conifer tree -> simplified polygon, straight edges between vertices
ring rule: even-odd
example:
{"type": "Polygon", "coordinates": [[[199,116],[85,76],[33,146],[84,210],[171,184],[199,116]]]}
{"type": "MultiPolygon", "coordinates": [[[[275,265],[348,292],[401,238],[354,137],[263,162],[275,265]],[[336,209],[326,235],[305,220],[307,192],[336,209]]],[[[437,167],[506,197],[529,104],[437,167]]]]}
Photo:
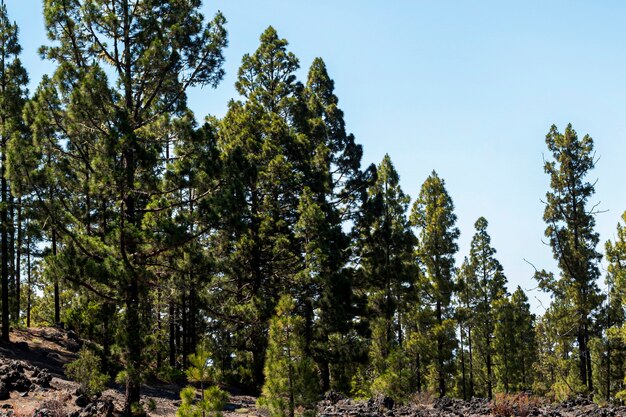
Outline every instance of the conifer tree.
{"type": "Polygon", "coordinates": [[[231,197],[223,202],[225,209],[218,232],[213,238],[215,253],[219,258],[219,271],[211,286],[221,289],[210,296],[215,306],[213,314],[228,326],[231,339],[229,344],[235,353],[236,362],[232,366],[246,371],[236,377],[249,389],[256,390],[262,385],[265,353],[267,346],[267,327],[281,293],[285,293],[293,284],[302,264],[301,246],[295,236],[295,225],[298,220],[298,209],[304,181],[302,167],[303,149],[301,145],[305,138],[298,136],[299,131],[294,121],[298,119],[303,124],[302,85],[296,81],[294,73],[299,66],[297,58],[287,50],[287,41],[279,38],[274,28],[270,27],[260,36],[260,45],[254,53],[243,57],[236,86],[244,101],[230,101],[228,112],[218,128],[218,143],[223,152],[225,194],[231,197]]]}
{"type": "Polygon", "coordinates": [[[6,5],[3,0],[0,4],[0,198],[1,202],[0,211],[0,251],[1,263],[0,274],[2,301],[2,312],[0,341],[9,342],[9,309],[10,305],[9,292],[9,242],[9,234],[12,229],[9,225],[10,192],[7,169],[7,157],[9,141],[13,135],[25,134],[21,116],[27,93],[26,88],[28,81],[28,76],[19,58],[21,47],[18,40],[18,29],[16,24],[10,22],[6,5]]]}
{"type": "Polygon", "coordinates": [[[284,295],[280,299],[276,308],[276,315],[272,318],[270,323],[267,356],[264,367],[265,381],[263,386],[262,395],[259,399],[259,404],[268,409],[273,417],[294,417],[296,408],[312,409],[318,392],[316,388],[317,383],[312,361],[305,351],[305,341],[303,336],[304,324],[304,319],[295,313],[295,302],[290,296],[284,295]]]}
{"type": "Polygon", "coordinates": [[[531,389],[533,382],[533,374],[532,369],[536,360],[535,315],[531,313],[528,298],[520,286],[511,294],[510,301],[512,307],[513,319],[513,339],[514,346],[513,350],[502,353],[512,357],[512,374],[510,380],[511,389],[514,391],[526,391],[531,389]]]}
{"type": "Polygon", "coordinates": [[[514,330],[514,314],[510,299],[505,296],[494,299],[491,308],[491,314],[493,318],[490,330],[493,330],[492,340],[489,341],[488,352],[489,358],[485,358],[489,367],[486,374],[487,380],[488,392],[493,396],[493,388],[496,387],[503,392],[507,393],[511,392],[513,367],[512,358],[510,354],[516,349],[514,330]],[[493,374],[489,374],[491,370],[493,374]]]}
{"type": "Polygon", "coordinates": [[[491,239],[487,231],[488,222],[484,217],[480,217],[475,223],[476,232],[471,241],[470,258],[470,265],[473,275],[467,275],[475,277],[476,285],[473,292],[475,307],[473,313],[475,321],[480,324],[476,330],[474,338],[475,344],[479,357],[483,358],[484,391],[483,392],[489,399],[493,398],[494,375],[493,370],[493,351],[492,340],[494,336],[494,328],[496,321],[492,308],[493,304],[506,296],[506,279],[501,265],[494,256],[496,251],[491,245],[491,239]]]}
{"type": "Polygon", "coordinates": [[[361,349],[357,348],[358,338],[352,325],[355,313],[353,291],[353,269],[349,264],[352,257],[350,233],[345,227],[348,220],[354,220],[367,188],[367,172],[361,172],[362,147],[356,143],[353,135],[347,133],[342,111],[338,108],[338,99],[334,93],[334,84],[322,59],[317,57],[310,67],[303,95],[306,104],[307,118],[304,132],[307,138],[305,152],[302,156],[306,187],[300,201],[300,217],[296,226],[298,237],[302,243],[305,264],[301,274],[309,289],[301,292],[304,296],[303,309],[311,353],[319,368],[323,392],[332,389],[347,392],[350,366],[361,349]]]}
{"type": "Polygon", "coordinates": [[[410,219],[412,224],[419,232],[418,238],[417,255],[425,270],[425,276],[422,284],[424,296],[423,300],[430,305],[434,313],[434,322],[427,331],[431,340],[436,341],[436,353],[432,355],[435,359],[434,364],[434,378],[436,382],[436,389],[440,397],[444,397],[447,392],[447,382],[452,372],[453,351],[456,346],[456,339],[454,333],[453,312],[451,306],[451,300],[454,290],[454,256],[458,249],[456,241],[460,234],[459,229],[455,227],[456,217],[452,200],[446,191],[444,181],[433,171],[422,186],[418,198],[413,205],[410,219]]]}
{"type": "Polygon", "coordinates": [[[406,214],[410,199],[402,190],[399,184],[399,176],[394,167],[389,156],[385,155],[377,170],[376,182],[368,188],[368,200],[364,208],[365,212],[358,225],[359,235],[357,245],[361,270],[367,288],[371,334],[370,358],[372,369],[372,380],[384,375],[388,366],[387,360],[395,349],[402,349],[406,331],[403,327],[404,317],[408,311],[410,297],[414,295],[416,275],[413,260],[415,238],[411,230],[406,214]]]}
{"type": "MultiPolygon", "coordinates": [[[[592,335],[592,314],[600,305],[602,298],[596,282],[599,275],[598,264],[602,256],[595,250],[599,239],[595,227],[595,206],[589,206],[589,200],[595,192],[593,184],[586,181],[586,177],[595,164],[592,138],[587,134],[580,140],[570,123],[562,134],[554,124],[546,136],[546,142],[552,158],[544,163],[544,170],[550,177],[550,190],[546,195],[544,219],[547,225],[545,232],[560,270],[560,275],[558,279],[545,272],[536,273],[536,277],[542,289],[553,294],[555,311],[563,312],[564,321],[569,321],[570,317],[574,317],[575,337],[570,342],[576,344],[578,359],[578,375],[580,382],[589,392],[593,392],[592,359],[588,345],[592,335]]],[[[562,331],[563,336],[573,333],[562,331]]]]}
{"type": "Polygon", "coordinates": [[[473,332],[474,328],[481,325],[475,314],[477,301],[478,285],[474,267],[473,269],[468,259],[466,256],[464,261],[457,274],[457,304],[455,309],[456,317],[459,327],[460,342],[461,390],[464,399],[471,398],[475,396],[474,361],[474,356],[475,350],[474,341],[475,335],[473,332]]]}
{"type": "MultiPolygon", "coordinates": [[[[599,349],[602,359],[596,369],[605,378],[596,378],[598,385],[598,390],[608,401],[618,396],[624,398],[625,371],[624,366],[626,359],[626,347],[624,335],[626,319],[626,312],[624,308],[626,297],[626,230],[622,224],[618,223],[616,236],[614,241],[608,240],[605,245],[605,252],[608,263],[606,279],[607,289],[607,297],[606,302],[598,315],[598,325],[603,331],[599,349]]],[[[626,222],[626,213],[622,215],[622,219],[626,222]]]]}
{"type": "Polygon", "coordinates": [[[533,380],[532,368],[536,358],[536,345],[535,340],[534,317],[531,313],[527,297],[519,286],[510,297],[501,297],[493,301],[492,309],[495,321],[493,339],[494,371],[495,382],[498,390],[506,392],[517,392],[530,390],[533,380]]]}
{"type": "Polygon", "coordinates": [[[42,201],[53,225],[53,236],[58,233],[64,249],[57,262],[69,265],[77,260],[82,269],[81,274],[65,276],[77,280],[79,284],[114,304],[124,312],[124,329],[121,333],[127,379],[124,412],[128,416],[139,400],[140,381],[144,366],[142,355],[146,321],[142,316],[147,299],[147,285],[150,281],[150,261],[169,249],[159,244],[158,233],[145,222],[146,214],[162,210],[163,196],[174,191],[160,189],[160,165],[157,159],[163,148],[166,133],[177,134],[171,127],[174,120],[185,124],[187,89],[194,86],[215,86],[222,78],[222,50],[226,44],[223,15],[219,14],[208,24],[199,12],[199,1],[160,2],[119,0],[108,2],[102,0],[69,2],[56,0],[46,0],[44,4],[45,22],[51,45],[42,48],[43,55],[57,64],[55,75],[42,81],[36,99],[26,112],[35,136],[29,149],[23,149],[20,164],[25,166],[19,173],[28,179],[42,201]],[[52,160],[44,162],[45,147],[58,151],[52,160]],[[43,182],[50,190],[44,200],[43,182]],[[45,176],[45,181],[37,181],[37,176],[45,176]]]}

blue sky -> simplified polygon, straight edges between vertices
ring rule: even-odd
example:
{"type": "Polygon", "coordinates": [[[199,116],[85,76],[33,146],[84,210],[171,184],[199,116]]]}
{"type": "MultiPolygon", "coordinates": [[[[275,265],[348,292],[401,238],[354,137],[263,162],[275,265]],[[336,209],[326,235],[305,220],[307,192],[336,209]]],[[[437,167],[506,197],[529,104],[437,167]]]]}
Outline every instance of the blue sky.
{"type": "MultiPolygon", "coordinates": [[[[556,271],[550,248],[543,243],[542,199],[548,187],[548,177],[543,171],[544,137],[553,123],[563,130],[570,121],[581,136],[588,132],[594,139],[599,161],[589,180],[597,180],[595,200],[605,212],[597,216],[597,227],[602,243],[615,235],[615,227],[626,207],[624,156],[626,152],[626,31],[622,29],[626,14],[625,1],[497,1],[333,0],[222,0],[203,3],[206,17],[221,9],[228,21],[230,45],[226,52],[226,78],[216,90],[198,90],[190,92],[190,104],[200,119],[208,114],[223,116],[229,99],[237,96],[233,85],[242,55],[256,50],[260,33],[270,24],[290,43],[290,50],[300,58],[302,80],[312,60],[319,55],[326,61],[349,128],[364,147],[364,164],[378,163],[388,152],[401,176],[403,190],[415,198],[423,181],[434,168],[442,176],[455,203],[461,234],[459,260],[468,253],[475,220],[481,215],[488,219],[492,242],[505,269],[511,291],[519,284],[526,290],[534,289],[533,270],[523,258],[539,267],[556,271]]],[[[32,77],[32,89],[52,65],[39,59],[37,48],[46,42],[40,0],[5,0],[12,20],[19,22],[24,50],[22,58],[32,77]]],[[[537,313],[543,312],[540,301],[547,306],[548,298],[537,291],[527,292],[537,313]]]]}

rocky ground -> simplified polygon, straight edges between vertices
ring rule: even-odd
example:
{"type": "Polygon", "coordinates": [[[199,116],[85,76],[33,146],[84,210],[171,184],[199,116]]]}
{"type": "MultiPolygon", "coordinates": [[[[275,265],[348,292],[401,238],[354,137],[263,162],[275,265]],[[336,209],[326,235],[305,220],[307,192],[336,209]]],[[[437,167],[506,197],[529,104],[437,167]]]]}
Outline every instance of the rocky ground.
{"type": "MultiPolygon", "coordinates": [[[[88,398],[79,394],[78,384],[65,377],[63,366],[74,358],[83,343],[72,333],[53,328],[39,328],[13,332],[11,336],[13,344],[0,346],[0,417],[112,417],[118,415],[123,405],[123,390],[121,386],[108,388],[100,397],[88,398]]],[[[522,395],[500,398],[496,403],[481,399],[469,401],[416,397],[407,405],[397,405],[391,398],[380,397],[366,401],[356,401],[331,392],[317,406],[317,417],[439,417],[520,416],[581,417],[626,416],[626,407],[607,406],[602,408],[585,398],[581,398],[558,404],[550,404],[543,400],[522,395]]],[[[142,387],[142,403],[150,416],[174,417],[179,403],[180,386],[154,383],[142,387]]],[[[268,417],[266,412],[256,409],[256,398],[242,395],[231,395],[222,417],[268,417]]]]}
{"type": "Polygon", "coordinates": [[[470,401],[466,401],[447,398],[423,401],[419,398],[407,405],[396,405],[392,399],[387,397],[381,397],[364,401],[356,401],[344,398],[336,394],[331,394],[318,404],[317,417],[451,417],[514,416],[581,417],[586,416],[593,417],[626,416],[626,407],[600,407],[587,399],[583,398],[557,404],[550,404],[539,399],[526,396],[513,396],[501,399],[499,403],[490,402],[485,399],[474,399],[470,401]]]}
{"type": "MultiPolygon", "coordinates": [[[[73,333],[54,328],[34,328],[27,331],[16,331],[11,333],[12,344],[8,345],[0,345],[0,417],[8,416],[21,417],[73,417],[112,416],[119,413],[123,406],[123,390],[121,386],[108,388],[99,398],[88,398],[79,394],[77,383],[68,379],[64,372],[64,365],[74,359],[82,343],[73,333]]],[[[143,387],[142,401],[145,408],[153,408],[149,415],[174,417],[178,404],[180,387],[175,385],[159,384],[151,384],[143,387]]]]}

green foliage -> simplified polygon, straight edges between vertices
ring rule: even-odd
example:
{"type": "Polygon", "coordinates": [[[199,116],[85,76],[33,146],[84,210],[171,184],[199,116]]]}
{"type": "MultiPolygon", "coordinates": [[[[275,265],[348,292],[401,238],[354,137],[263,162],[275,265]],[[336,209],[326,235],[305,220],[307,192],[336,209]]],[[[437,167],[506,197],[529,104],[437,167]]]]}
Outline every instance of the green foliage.
{"type": "Polygon", "coordinates": [[[200,387],[200,401],[195,401],[197,391],[195,387],[191,386],[187,386],[181,391],[180,396],[182,401],[181,405],[177,411],[177,417],[221,417],[221,412],[228,398],[228,394],[222,390],[217,385],[213,385],[205,389],[205,385],[210,382],[216,383],[215,369],[212,365],[209,351],[204,343],[199,344],[195,353],[189,356],[189,361],[190,365],[185,372],[189,381],[199,383],[200,387]]]}
{"type": "MultiPolygon", "coordinates": [[[[589,200],[595,192],[594,184],[587,181],[586,177],[595,165],[593,139],[587,134],[581,140],[570,123],[563,134],[553,125],[546,137],[546,143],[552,158],[545,162],[544,170],[550,177],[550,190],[546,195],[544,219],[547,225],[545,232],[561,272],[558,280],[551,274],[544,271],[538,271],[535,276],[539,283],[540,288],[552,294],[555,313],[551,317],[558,320],[553,324],[559,327],[558,333],[571,335],[568,339],[564,338],[558,343],[568,343],[572,345],[562,350],[578,354],[578,377],[581,383],[589,392],[593,392],[592,359],[589,344],[593,335],[592,314],[601,304],[602,298],[596,281],[600,274],[599,265],[601,255],[595,250],[600,238],[595,230],[595,206],[588,208],[589,200]],[[570,332],[573,327],[576,331],[570,332]]],[[[570,391],[577,391],[578,384],[565,383],[570,391]]],[[[566,391],[562,383],[558,390],[561,396],[566,391]]],[[[563,377],[560,381],[569,381],[570,377],[563,377]]]]}
{"type": "Polygon", "coordinates": [[[420,193],[412,208],[410,217],[411,225],[417,228],[419,232],[417,250],[417,256],[425,271],[420,283],[420,292],[432,314],[424,314],[427,309],[422,309],[422,315],[433,320],[423,326],[429,337],[436,341],[436,354],[432,355],[433,359],[427,366],[430,370],[429,385],[437,390],[440,397],[446,396],[447,383],[454,371],[453,351],[456,347],[456,342],[451,302],[454,289],[454,256],[458,249],[456,241],[460,234],[459,229],[455,227],[456,219],[453,203],[445,188],[445,182],[433,171],[421,187],[420,193]]]}
{"type": "Polygon", "coordinates": [[[196,401],[197,390],[191,386],[187,386],[180,392],[181,404],[176,413],[176,417],[222,417],[221,411],[228,400],[228,394],[215,385],[201,391],[201,399],[196,401]]]}
{"type": "MultiPolygon", "coordinates": [[[[402,190],[399,184],[399,176],[389,156],[385,155],[377,169],[376,181],[368,188],[368,198],[363,207],[363,211],[357,225],[358,236],[357,249],[361,264],[360,272],[368,298],[368,315],[371,335],[369,356],[373,380],[381,377],[386,373],[388,357],[396,347],[400,348],[405,337],[404,318],[408,313],[409,307],[416,299],[416,291],[415,284],[418,272],[414,262],[414,252],[415,238],[411,230],[406,214],[410,199],[402,190]]],[[[389,373],[383,379],[390,379],[389,373]]]]}
{"type": "MultiPolygon", "coordinates": [[[[458,281],[458,299],[459,309],[457,316],[461,322],[461,329],[466,338],[466,346],[472,344],[474,349],[471,356],[468,351],[468,364],[472,380],[465,386],[467,399],[468,389],[470,396],[477,394],[492,399],[495,383],[495,361],[494,340],[495,327],[499,322],[495,312],[496,305],[501,304],[506,301],[506,278],[501,265],[495,257],[496,251],[491,245],[491,239],[487,231],[488,222],[484,217],[480,217],[475,223],[475,233],[471,242],[469,259],[465,261],[459,272],[458,281]]],[[[503,389],[508,392],[508,381],[503,389]]]]}
{"type": "Polygon", "coordinates": [[[302,331],[304,324],[302,318],[294,314],[295,303],[289,295],[283,295],[278,303],[275,314],[270,323],[268,347],[264,371],[265,379],[261,396],[258,401],[259,406],[268,409],[272,417],[294,417],[297,409],[312,410],[318,394],[318,379],[315,373],[311,358],[306,355],[302,331]]]}
{"type": "Polygon", "coordinates": [[[371,384],[370,391],[372,395],[382,394],[390,397],[399,402],[407,401],[414,390],[412,366],[407,366],[412,362],[407,352],[400,348],[395,348],[386,358],[384,371],[374,379],[371,384]]]}
{"type": "Polygon", "coordinates": [[[108,375],[103,374],[100,370],[101,362],[99,357],[93,353],[94,352],[84,346],[80,351],[78,357],[75,361],[71,362],[65,366],[65,370],[68,376],[76,381],[80,384],[80,388],[83,393],[87,395],[93,395],[100,394],[105,388],[109,380],[108,375]]]}
{"type": "Polygon", "coordinates": [[[0,6],[0,77],[2,81],[0,85],[0,250],[0,282],[2,311],[1,312],[1,328],[0,339],[4,342],[9,342],[10,311],[12,306],[13,322],[19,322],[19,311],[15,310],[20,298],[16,287],[9,286],[13,280],[9,275],[10,263],[9,258],[13,256],[10,246],[9,235],[13,235],[13,221],[12,214],[14,207],[13,199],[10,194],[8,150],[10,140],[14,137],[28,136],[28,132],[25,128],[22,118],[22,111],[26,100],[28,79],[27,73],[19,58],[22,49],[18,39],[18,28],[16,24],[10,22],[6,6],[3,1],[0,6]],[[8,297],[10,289],[13,297],[8,297]]]}

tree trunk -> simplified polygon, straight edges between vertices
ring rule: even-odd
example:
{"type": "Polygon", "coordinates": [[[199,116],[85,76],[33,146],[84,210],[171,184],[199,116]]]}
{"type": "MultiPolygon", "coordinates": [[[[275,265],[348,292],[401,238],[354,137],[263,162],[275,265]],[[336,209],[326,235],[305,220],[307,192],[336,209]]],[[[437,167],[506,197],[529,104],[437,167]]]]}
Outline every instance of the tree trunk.
{"type": "Polygon", "coordinates": [[[17,236],[15,270],[16,282],[16,304],[17,320],[19,324],[21,308],[21,267],[22,245],[23,238],[22,221],[22,216],[21,197],[19,197],[17,203],[17,236]]]}
{"type": "MultiPolygon", "coordinates": [[[[9,291],[8,248],[8,200],[7,196],[8,188],[6,176],[6,138],[3,130],[2,135],[1,165],[0,172],[1,179],[0,182],[0,192],[2,203],[0,210],[0,220],[1,224],[0,237],[0,255],[2,264],[0,270],[2,285],[2,328],[1,341],[9,343],[9,291]]],[[[1,122],[4,129],[5,122],[3,119],[1,122]]],[[[3,80],[4,78],[4,70],[3,72],[3,80]]]]}
{"type": "Polygon", "coordinates": [[[169,364],[171,368],[176,368],[176,338],[175,340],[176,333],[175,314],[176,314],[173,300],[170,300],[169,305],[169,364]]]}
{"type": "Polygon", "coordinates": [[[577,340],[579,347],[579,374],[581,378],[581,384],[588,388],[587,373],[587,366],[586,361],[587,357],[586,352],[586,342],[582,324],[578,330],[577,340]]]}
{"type": "Polygon", "coordinates": [[[127,376],[125,397],[124,412],[126,416],[132,415],[132,410],[134,406],[139,404],[140,398],[140,383],[141,361],[142,339],[140,330],[141,326],[139,315],[139,290],[137,278],[133,275],[128,290],[128,297],[126,301],[126,343],[127,355],[126,362],[127,376]]]}
{"type": "Polygon", "coordinates": [[[417,374],[416,372],[417,385],[417,389],[418,393],[422,393],[422,385],[421,364],[421,359],[419,353],[417,355],[416,362],[416,366],[417,374]]]}
{"type": "Polygon", "coordinates": [[[30,328],[31,324],[31,306],[32,286],[32,282],[31,259],[31,243],[30,234],[27,234],[27,279],[28,287],[27,292],[28,290],[27,297],[27,314],[26,318],[27,322],[27,327],[30,328]]]}
{"type": "Polygon", "coordinates": [[[181,321],[182,343],[182,360],[184,370],[188,367],[188,357],[189,353],[188,338],[188,319],[187,296],[187,292],[185,286],[183,286],[183,290],[181,296],[181,321]]]}
{"type": "Polygon", "coordinates": [[[589,335],[588,326],[585,322],[584,328],[585,332],[585,338],[586,342],[585,345],[586,349],[585,351],[586,355],[586,359],[587,375],[589,392],[591,396],[593,396],[594,390],[593,380],[592,373],[592,369],[591,352],[589,348],[589,335]]]}
{"type": "Polygon", "coordinates": [[[469,386],[470,390],[469,391],[470,397],[474,397],[475,393],[474,381],[473,374],[473,352],[472,347],[471,326],[468,330],[468,334],[469,364],[469,386]]]}
{"type": "MultiPolygon", "coordinates": [[[[60,300],[59,279],[55,273],[54,280],[54,322],[57,327],[61,327],[60,312],[60,300]]],[[[52,255],[55,256],[57,255],[57,239],[56,232],[53,228],[52,233],[52,255]]]]}
{"type": "Polygon", "coordinates": [[[487,344],[486,360],[487,376],[487,380],[488,398],[490,401],[493,397],[493,386],[492,365],[491,342],[488,337],[487,344]]]}
{"type": "MultiPolygon", "coordinates": [[[[446,389],[444,371],[444,359],[443,354],[444,342],[443,338],[440,334],[437,339],[438,359],[438,369],[439,391],[439,395],[441,399],[446,395],[446,389]]],[[[443,316],[441,301],[438,300],[436,308],[437,314],[437,322],[440,327],[443,321],[442,314],[443,316]]]]}
{"type": "Polygon", "coordinates": [[[459,324],[460,344],[461,365],[462,371],[462,390],[463,400],[467,401],[466,382],[466,377],[465,356],[464,352],[463,331],[463,326],[459,324]]]}

